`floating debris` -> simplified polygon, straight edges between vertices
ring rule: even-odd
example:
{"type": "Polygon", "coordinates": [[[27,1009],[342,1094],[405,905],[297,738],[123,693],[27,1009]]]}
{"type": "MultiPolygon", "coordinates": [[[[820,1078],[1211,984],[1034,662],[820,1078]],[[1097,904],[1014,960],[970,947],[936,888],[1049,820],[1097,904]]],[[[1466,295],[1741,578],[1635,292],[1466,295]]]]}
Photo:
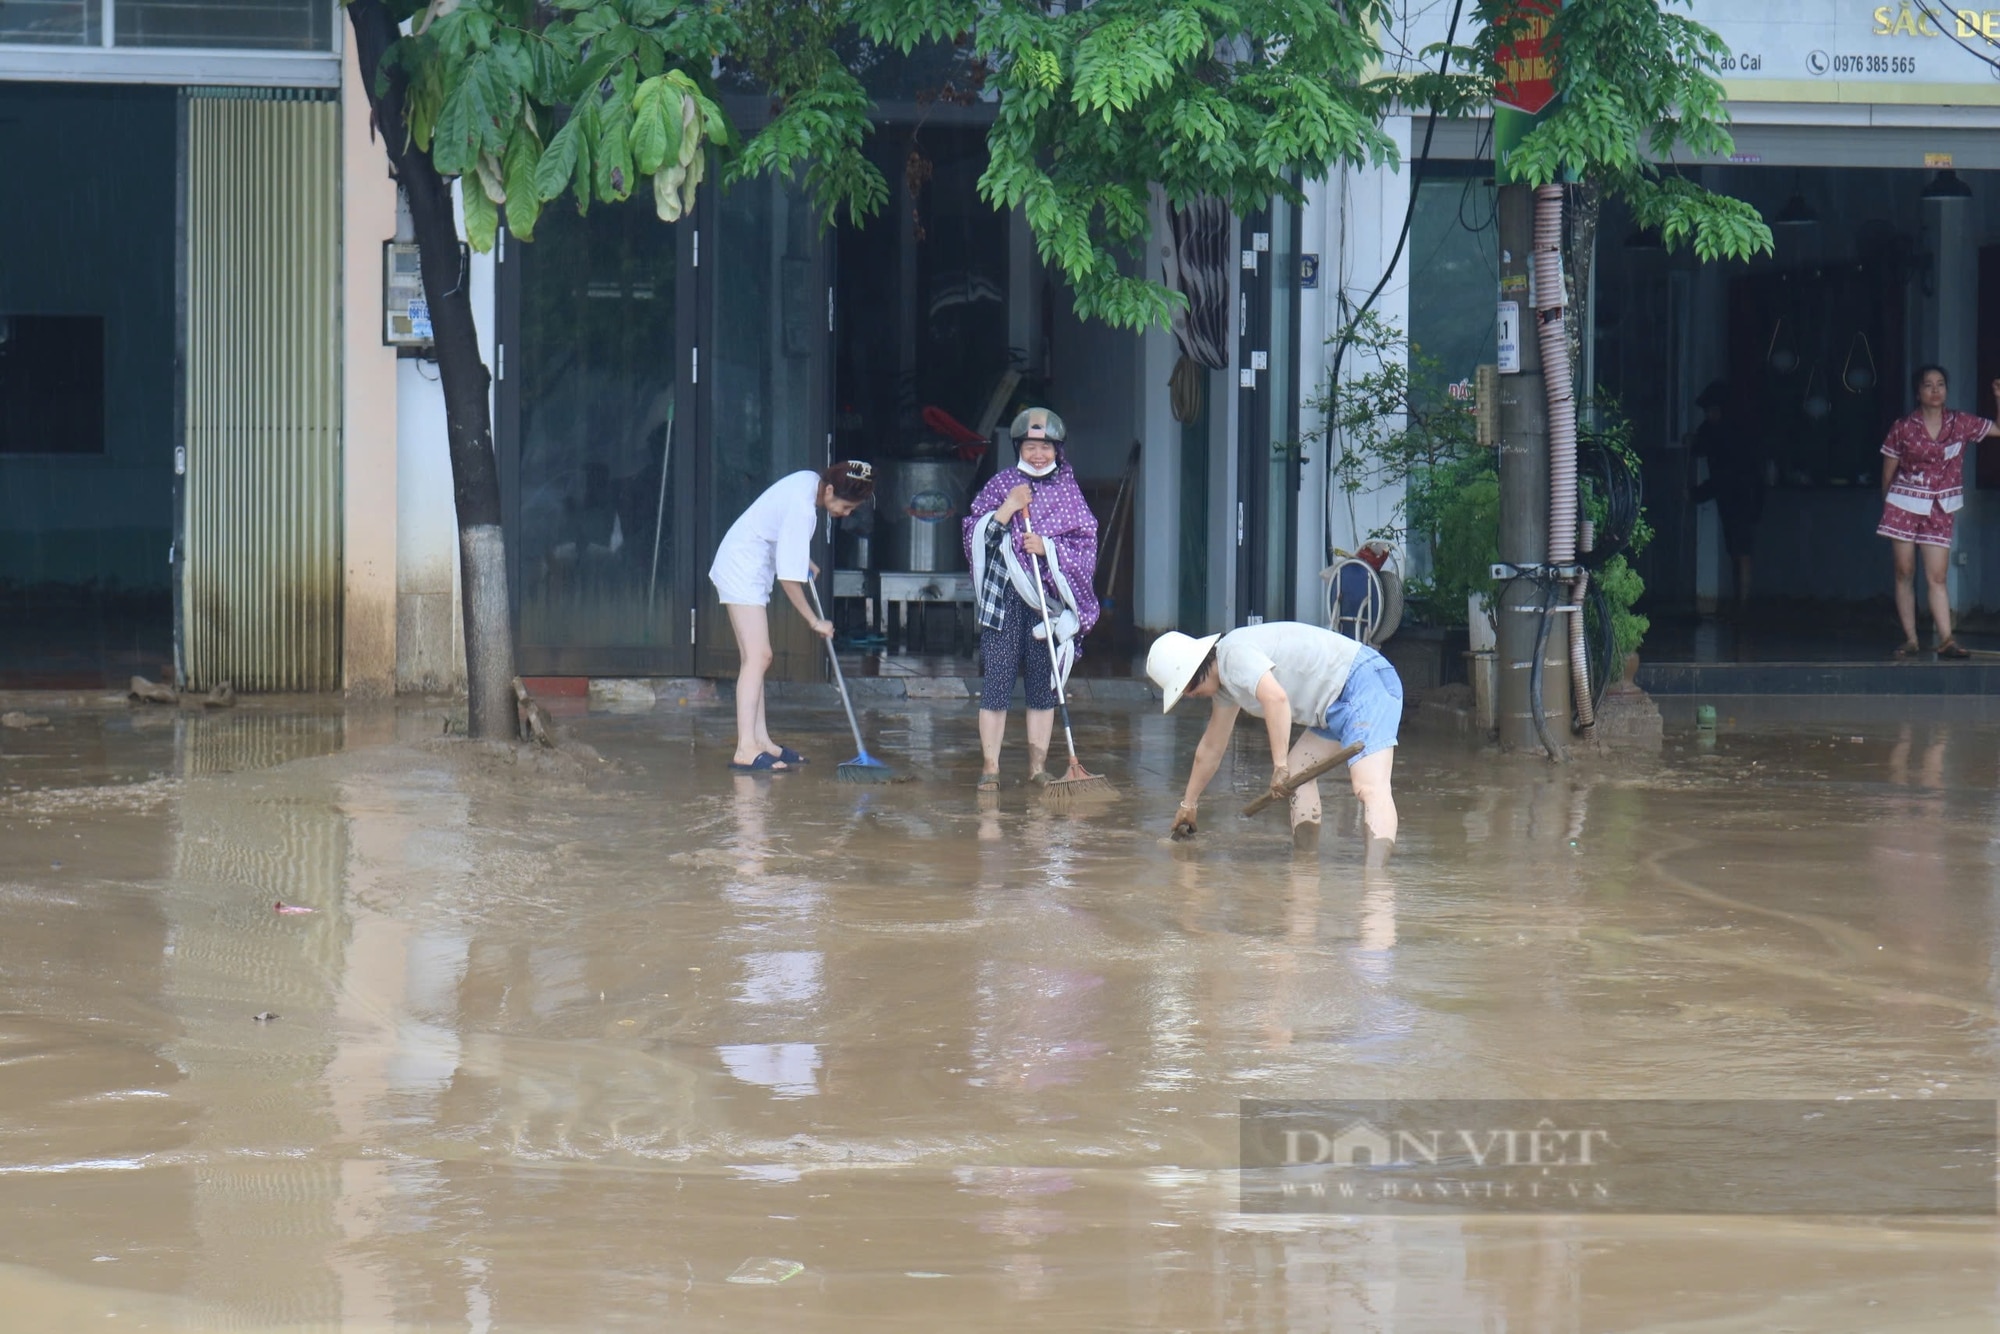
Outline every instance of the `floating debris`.
{"type": "Polygon", "coordinates": [[[779,1285],[804,1271],[803,1263],[786,1259],[765,1257],[745,1260],[726,1280],[731,1283],[754,1285],[779,1285]]]}
{"type": "Polygon", "coordinates": [[[129,697],[137,701],[173,705],[179,702],[178,692],[172,687],[153,682],[142,676],[134,675],[129,682],[129,697]]]}

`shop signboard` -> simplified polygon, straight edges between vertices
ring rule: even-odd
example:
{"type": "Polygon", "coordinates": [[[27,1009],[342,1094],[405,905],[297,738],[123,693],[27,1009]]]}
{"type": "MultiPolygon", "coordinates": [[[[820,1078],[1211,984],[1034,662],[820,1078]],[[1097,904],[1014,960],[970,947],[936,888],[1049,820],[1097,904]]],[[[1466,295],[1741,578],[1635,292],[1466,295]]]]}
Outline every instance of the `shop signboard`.
{"type": "Polygon", "coordinates": [[[1691,0],[1689,14],[1720,36],[1728,50],[1718,64],[1731,99],[1761,101],[2000,105],[2000,0],[1969,4],[1930,0],[1765,0],[1747,5],[1738,0],[1691,0]]]}
{"type": "MultiPolygon", "coordinates": [[[[1718,72],[1732,101],[2000,106],[2000,0],[1751,0],[1688,0],[1671,8],[1713,30],[1723,43],[1718,72]]],[[[1508,63],[1521,97],[1496,89],[1496,100],[1528,113],[1548,59],[1536,33],[1508,63]]],[[[1443,40],[1452,6],[1405,1],[1401,46],[1414,53],[1443,40]]],[[[1414,68],[1409,60],[1391,59],[1392,68],[1414,68]]]]}

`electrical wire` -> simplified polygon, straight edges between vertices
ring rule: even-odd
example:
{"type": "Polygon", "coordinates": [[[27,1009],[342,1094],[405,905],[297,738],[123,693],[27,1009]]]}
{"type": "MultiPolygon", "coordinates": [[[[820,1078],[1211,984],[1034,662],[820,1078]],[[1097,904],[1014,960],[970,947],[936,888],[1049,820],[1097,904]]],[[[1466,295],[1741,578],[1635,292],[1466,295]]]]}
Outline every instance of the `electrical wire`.
{"type": "MultiPolygon", "coordinates": [[[[1979,51],[1970,46],[1948,27],[1931,6],[1928,0],[1917,0],[1917,7],[1935,26],[1939,34],[1944,36],[1970,55],[2000,71],[2000,60],[1979,51]]],[[[1982,31],[1980,40],[2000,50],[2000,41],[1985,36],[1982,31]]]]}
{"type": "MultiPolygon", "coordinates": [[[[1604,505],[1604,518],[1596,523],[1592,550],[1578,553],[1578,561],[1587,570],[1599,570],[1617,556],[1628,555],[1643,508],[1643,478],[1625,455],[1614,449],[1598,434],[1585,432],[1578,441],[1579,482],[1587,482],[1604,505]]],[[[1616,668],[1616,631],[1608,595],[1602,579],[1591,579],[1584,602],[1585,645],[1592,717],[1596,715],[1603,693],[1616,668]]]]}
{"type": "MultiPolygon", "coordinates": [[[[1427,165],[1439,116],[1434,102],[1427,123],[1422,149],[1413,163],[1407,205],[1393,252],[1380,278],[1345,328],[1332,360],[1330,372],[1332,379],[1337,381],[1346,350],[1351,344],[1356,322],[1369,311],[1396,272],[1410,233],[1419,199],[1424,171],[1427,165]]],[[[1453,43],[1465,0],[1457,0],[1445,40],[1447,48],[1453,43]]],[[[1448,49],[1440,58],[1439,77],[1447,73],[1450,58],[1448,49]]]]}
{"type": "Polygon", "coordinates": [[[1497,223],[1497,195],[1489,200],[1489,212],[1485,221],[1476,225],[1466,222],[1465,212],[1466,206],[1471,199],[1474,185],[1479,184],[1476,178],[1468,177],[1463,185],[1455,219],[1459,227],[1470,234],[1480,235],[1497,223]]]}
{"type": "Polygon", "coordinates": [[[1578,554],[1578,562],[1592,571],[1601,568],[1615,556],[1628,554],[1643,511],[1643,479],[1630,462],[1595,433],[1585,432],[1579,438],[1579,477],[1592,485],[1605,507],[1604,519],[1596,524],[1596,539],[1592,551],[1578,554]]]}
{"type": "Polygon", "coordinates": [[[1585,614],[1586,628],[1586,650],[1589,662],[1592,711],[1596,715],[1608,682],[1619,664],[1613,661],[1616,654],[1616,632],[1608,595],[1601,582],[1593,580],[1587,598],[1585,614]]]}
{"type": "Polygon", "coordinates": [[[1544,703],[1544,677],[1546,652],[1551,623],[1558,614],[1560,584],[1552,579],[1538,577],[1535,581],[1543,590],[1543,605],[1540,612],[1530,677],[1530,697],[1533,720],[1537,734],[1552,762],[1561,763],[1565,758],[1565,753],[1550,734],[1544,703]]]}

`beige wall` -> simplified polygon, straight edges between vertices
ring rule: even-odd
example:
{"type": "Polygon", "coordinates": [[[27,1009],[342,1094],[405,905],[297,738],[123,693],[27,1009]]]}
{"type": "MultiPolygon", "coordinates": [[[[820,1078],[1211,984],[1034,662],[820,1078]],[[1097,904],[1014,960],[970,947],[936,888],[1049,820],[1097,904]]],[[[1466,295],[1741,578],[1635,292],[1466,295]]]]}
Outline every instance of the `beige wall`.
{"type": "Polygon", "coordinates": [[[396,191],[381,144],[371,133],[370,114],[350,41],[345,57],[342,94],[344,379],[342,405],[344,540],[343,684],[349,695],[380,696],[394,691],[397,662],[397,361],[394,350],[382,345],[381,245],[395,234],[396,191]]]}

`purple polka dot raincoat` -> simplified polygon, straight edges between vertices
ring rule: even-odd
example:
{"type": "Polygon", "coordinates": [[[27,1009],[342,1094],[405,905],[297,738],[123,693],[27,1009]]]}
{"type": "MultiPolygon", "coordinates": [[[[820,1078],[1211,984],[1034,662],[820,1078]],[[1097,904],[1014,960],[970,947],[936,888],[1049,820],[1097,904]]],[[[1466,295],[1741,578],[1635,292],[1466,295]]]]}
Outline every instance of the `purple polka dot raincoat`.
{"type": "MultiPolygon", "coordinates": [[[[1098,525],[1081,492],[1071,466],[1065,461],[1048,478],[1034,479],[1014,467],[1002,469],[982,487],[963,522],[962,538],[969,563],[974,529],[980,519],[1000,509],[1013,487],[1025,481],[1033,488],[1027,516],[1035,531],[1057,554],[1077,603],[1075,607],[1081,634],[1088,633],[1100,616],[1100,607],[1094,588],[1098,525]]],[[[1010,524],[1010,540],[1021,566],[1028,569],[1029,555],[1020,542],[1027,531],[1019,514],[1010,524]]],[[[1062,606],[1060,591],[1045,566],[1041,578],[1056,607],[1062,606]]]]}

